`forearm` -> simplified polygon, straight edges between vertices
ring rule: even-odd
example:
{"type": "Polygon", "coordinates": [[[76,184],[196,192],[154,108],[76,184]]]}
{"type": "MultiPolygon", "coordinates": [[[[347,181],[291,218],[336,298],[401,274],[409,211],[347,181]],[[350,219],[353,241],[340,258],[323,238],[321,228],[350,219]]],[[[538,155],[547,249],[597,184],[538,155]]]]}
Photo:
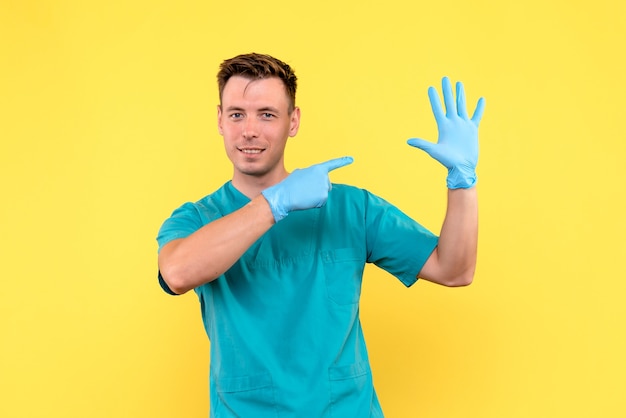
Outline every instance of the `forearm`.
{"type": "Polygon", "coordinates": [[[456,98],[453,92],[450,80],[445,76],[442,81],[442,87],[445,111],[435,88],[431,87],[428,91],[432,109],[438,126],[439,136],[436,144],[417,138],[410,139],[407,144],[423,150],[448,169],[447,183],[448,189],[448,207],[440,235],[438,246],[426,262],[418,276],[437,283],[452,286],[468,285],[472,282],[476,264],[478,224],[478,210],[475,172],[478,159],[478,127],[486,105],[483,98],[479,99],[471,119],[466,104],[463,83],[456,82],[456,98]]]}
{"type": "Polygon", "coordinates": [[[437,251],[438,263],[440,267],[442,276],[446,278],[449,285],[467,285],[472,281],[476,265],[478,232],[478,213],[477,190],[475,186],[469,189],[448,189],[448,204],[445,218],[442,227],[437,251]]]}
{"type": "Polygon", "coordinates": [[[258,196],[239,210],[206,225],[187,238],[175,240],[165,245],[159,253],[159,268],[163,278],[173,292],[181,294],[217,278],[230,268],[256,240],[264,234],[275,223],[267,201],[262,196],[258,196]]]}

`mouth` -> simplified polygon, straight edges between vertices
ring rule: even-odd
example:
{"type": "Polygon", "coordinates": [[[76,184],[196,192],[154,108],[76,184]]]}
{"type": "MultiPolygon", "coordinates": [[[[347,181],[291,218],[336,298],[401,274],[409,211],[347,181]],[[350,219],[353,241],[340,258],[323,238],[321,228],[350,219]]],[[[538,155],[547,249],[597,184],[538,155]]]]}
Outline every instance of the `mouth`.
{"type": "Polygon", "coordinates": [[[247,155],[256,155],[261,153],[265,150],[263,148],[245,147],[238,147],[237,149],[241,152],[247,155]]]}

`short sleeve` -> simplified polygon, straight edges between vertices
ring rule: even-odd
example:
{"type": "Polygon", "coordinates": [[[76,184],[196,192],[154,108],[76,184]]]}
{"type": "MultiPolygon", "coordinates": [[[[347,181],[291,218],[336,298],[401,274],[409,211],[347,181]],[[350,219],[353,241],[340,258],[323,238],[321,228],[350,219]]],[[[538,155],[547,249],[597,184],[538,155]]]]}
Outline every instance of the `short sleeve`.
{"type": "MultiPolygon", "coordinates": [[[[202,220],[194,204],[190,203],[186,203],[174,211],[170,217],[162,224],[157,236],[158,247],[159,252],[163,246],[173,240],[187,237],[203,226],[202,220]]],[[[168,287],[159,270],[158,275],[158,280],[161,287],[165,292],[171,295],[177,295],[168,287]]]]}
{"type": "Polygon", "coordinates": [[[417,282],[417,277],[423,266],[438,244],[438,237],[397,208],[384,200],[372,194],[368,194],[366,212],[368,261],[385,270],[399,279],[408,287],[417,282]]]}
{"type": "Polygon", "coordinates": [[[175,210],[172,214],[162,225],[157,236],[157,240],[160,251],[163,246],[173,240],[187,237],[202,227],[203,223],[200,214],[193,203],[186,203],[175,210]]]}

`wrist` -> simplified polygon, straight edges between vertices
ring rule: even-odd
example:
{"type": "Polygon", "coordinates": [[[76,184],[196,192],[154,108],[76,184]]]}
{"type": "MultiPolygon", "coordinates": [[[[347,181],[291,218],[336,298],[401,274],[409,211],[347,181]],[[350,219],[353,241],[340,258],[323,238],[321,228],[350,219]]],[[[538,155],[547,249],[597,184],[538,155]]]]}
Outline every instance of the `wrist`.
{"type": "Polygon", "coordinates": [[[251,210],[251,213],[260,224],[264,224],[268,222],[272,224],[276,222],[272,211],[268,201],[264,195],[260,194],[252,199],[246,206],[251,210]]]}

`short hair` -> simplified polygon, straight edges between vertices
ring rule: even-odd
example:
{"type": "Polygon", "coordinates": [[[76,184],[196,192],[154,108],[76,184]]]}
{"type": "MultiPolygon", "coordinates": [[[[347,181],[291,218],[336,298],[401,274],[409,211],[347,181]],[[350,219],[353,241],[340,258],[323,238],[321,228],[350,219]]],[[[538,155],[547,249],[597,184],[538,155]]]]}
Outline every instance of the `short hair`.
{"type": "Polygon", "coordinates": [[[239,76],[253,80],[275,77],[279,78],[283,83],[289,99],[289,112],[291,113],[295,107],[295,99],[297,84],[297,78],[293,69],[286,63],[269,55],[253,53],[243,54],[226,60],[221,63],[217,77],[220,102],[221,102],[224,88],[228,80],[233,76],[239,76]]]}

